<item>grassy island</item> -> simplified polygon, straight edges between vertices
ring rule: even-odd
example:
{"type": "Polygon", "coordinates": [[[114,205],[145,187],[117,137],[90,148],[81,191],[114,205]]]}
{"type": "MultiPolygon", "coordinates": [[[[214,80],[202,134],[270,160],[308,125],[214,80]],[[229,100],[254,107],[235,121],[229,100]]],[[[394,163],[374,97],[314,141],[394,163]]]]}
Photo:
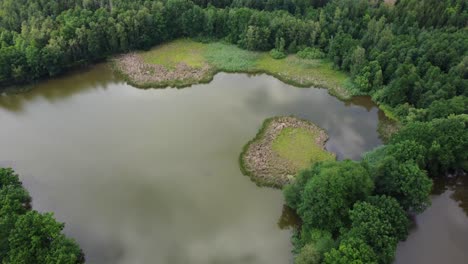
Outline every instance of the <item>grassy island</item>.
{"type": "Polygon", "coordinates": [[[245,146],[240,156],[241,170],[259,185],[270,186],[280,188],[291,182],[297,172],[308,167],[312,164],[320,161],[335,160],[335,155],[324,150],[324,144],[328,140],[328,136],[325,131],[314,124],[305,120],[292,117],[274,117],[264,121],[262,127],[254,139],[245,146]]]}
{"type": "Polygon", "coordinates": [[[126,78],[128,82],[135,86],[142,88],[174,86],[175,87],[183,87],[198,83],[209,82],[217,72],[267,73],[283,81],[296,86],[305,87],[312,86],[328,88],[330,93],[342,99],[349,99],[352,94],[344,87],[348,77],[345,73],[332,69],[332,63],[321,59],[303,59],[291,54],[283,59],[274,59],[266,52],[258,52],[243,50],[234,45],[219,42],[207,43],[198,42],[188,39],[180,39],[175,41],[158,46],[148,51],[131,53],[117,57],[114,61],[115,69],[126,78]]]}

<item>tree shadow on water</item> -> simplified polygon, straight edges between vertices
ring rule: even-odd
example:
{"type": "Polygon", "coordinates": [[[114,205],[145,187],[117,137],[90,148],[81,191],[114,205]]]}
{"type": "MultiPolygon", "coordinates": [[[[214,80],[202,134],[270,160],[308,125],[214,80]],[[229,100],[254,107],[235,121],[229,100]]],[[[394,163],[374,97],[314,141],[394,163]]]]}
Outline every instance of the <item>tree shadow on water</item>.
{"type": "Polygon", "coordinates": [[[432,194],[439,195],[445,193],[447,190],[452,192],[450,198],[457,202],[459,206],[464,212],[468,217],[468,175],[462,171],[457,171],[459,172],[452,173],[445,176],[438,177],[433,179],[434,185],[432,194]]]}
{"type": "Polygon", "coordinates": [[[3,88],[0,88],[0,109],[4,109],[11,112],[20,113],[23,111],[26,104],[38,99],[44,99],[51,103],[62,100],[87,91],[100,88],[105,89],[112,84],[118,83],[118,79],[116,78],[107,64],[99,64],[90,67],[78,69],[50,79],[46,79],[33,84],[3,88]]]}
{"type": "Polygon", "coordinates": [[[277,223],[278,227],[282,230],[286,230],[289,229],[291,230],[300,228],[301,222],[300,218],[297,214],[294,209],[293,209],[286,205],[283,205],[282,215],[281,216],[277,223]]]}

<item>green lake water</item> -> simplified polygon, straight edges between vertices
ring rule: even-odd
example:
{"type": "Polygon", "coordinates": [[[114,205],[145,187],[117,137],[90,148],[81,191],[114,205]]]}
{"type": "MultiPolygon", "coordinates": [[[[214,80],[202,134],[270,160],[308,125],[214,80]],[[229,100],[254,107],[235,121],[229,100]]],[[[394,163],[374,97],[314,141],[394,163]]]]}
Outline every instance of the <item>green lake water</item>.
{"type": "MultiPolygon", "coordinates": [[[[33,207],[40,211],[54,211],[57,219],[66,223],[65,232],[78,241],[86,255],[87,262],[100,264],[181,263],[207,264],[260,263],[291,263],[290,227],[295,217],[283,208],[283,197],[279,190],[258,187],[239,171],[238,156],[244,144],[254,136],[265,118],[280,115],[293,115],[310,120],[326,130],[330,137],[326,147],[340,158],[358,159],[360,154],[381,144],[377,131],[377,122],[385,116],[367,97],[359,97],[345,103],[329,95],[326,89],[295,88],[267,75],[217,74],[212,82],[183,89],[138,89],[126,84],[114,76],[107,65],[104,64],[31,86],[31,90],[16,94],[3,94],[0,98],[0,165],[14,168],[33,197],[33,207]]],[[[453,190],[448,190],[435,197],[434,206],[416,219],[421,228],[415,230],[407,241],[400,244],[397,256],[397,263],[429,263],[412,255],[423,247],[420,241],[430,242],[439,254],[442,247],[467,246],[467,224],[458,226],[443,221],[452,218],[439,215],[451,214],[462,224],[468,221],[466,216],[452,196],[453,190]],[[447,238],[440,246],[437,237],[428,240],[434,227],[423,223],[434,221],[447,238]],[[445,228],[450,224],[451,234],[445,228]]],[[[457,250],[458,254],[451,263],[466,263],[456,261],[465,256],[457,250]]],[[[418,252],[418,256],[433,252],[418,252]]]]}

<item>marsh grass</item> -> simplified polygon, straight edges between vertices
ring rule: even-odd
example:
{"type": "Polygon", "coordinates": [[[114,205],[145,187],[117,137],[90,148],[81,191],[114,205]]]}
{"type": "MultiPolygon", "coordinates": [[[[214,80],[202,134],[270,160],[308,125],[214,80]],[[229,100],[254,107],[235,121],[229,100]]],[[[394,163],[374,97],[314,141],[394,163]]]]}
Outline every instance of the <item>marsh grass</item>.
{"type": "Polygon", "coordinates": [[[148,51],[140,52],[139,55],[143,60],[145,62],[151,64],[158,64],[163,66],[169,69],[175,68],[177,64],[183,62],[189,66],[195,68],[201,68],[206,61],[203,54],[206,49],[206,44],[201,43],[193,41],[189,39],[180,39],[156,47],[148,51]]]}
{"type": "Polygon", "coordinates": [[[208,44],[203,54],[206,59],[206,61],[220,71],[231,72],[249,72],[255,70],[256,62],[260,55],[259,53],[245,50],[233,45],[217,42],[208,44]]]}
{"type": "Polygon", "coordinates": [[[297,128],[287,127],[282,130],[272,143],[272,149],[282,158],[287,160],[293,164],[297,170],[304,169],[317,162],[331,160],[335,159],[334,155],[326,150],[315,142],[316,139],[319,135],[318,131],[313,132],[304,128],[297,128]]]}
{"type": "MultiPolygon", "coordinates": [[[[234,45],[221,42],[202,43],[189,39],[181,39],[155,47],[149,51],[137,53],[145,63],[160,65],[169,69],[174,69],[179,63],[184,63],[195,69],[199,69],[205,65],[209,65],[213,70],[203,80],[211,80],[213,76],[216,72],[234,72],[257,73],[265,73],[273,76],[285,82],[296,86],[305,87],[315,86],[316,87],[327,88],[331,94],[341,99],[349,99],[352,95],[349,79],[347,74],[333,69],[331,62],[321,59],[304,59],[300,58],[295,55],[290,55],[283,59],[274,59],[266,52],[257,52],[244,50],[234,45]]],[[[149,84],[141,84],[136,86],[143,87],[162,87],[162,84],[154,83],[149,84]]],[[[176,86],[181,82],[178,80],[166,82],[163,85],[176,86]]],[[[188,85],[185,81],[183,87],[188,85]]],[[[132,80],[131,75],[127,79],[132,80]]]]}

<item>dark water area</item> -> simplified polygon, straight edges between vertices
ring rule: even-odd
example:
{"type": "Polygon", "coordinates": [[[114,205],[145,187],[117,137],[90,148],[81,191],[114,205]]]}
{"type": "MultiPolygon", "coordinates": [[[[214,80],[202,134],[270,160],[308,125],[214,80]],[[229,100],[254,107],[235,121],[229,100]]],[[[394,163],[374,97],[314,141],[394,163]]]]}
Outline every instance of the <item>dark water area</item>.
{"type": "MultiPolygon", "coordinates": [[[[15,168],[33,198],[33,207],[40,211],[54,211],[57,219],[66,223],[65,233],[78,241],[86,255],[87,263],[109,264],[158,263],[221,263],[292,263],[290,239],[292,227],[296,220],[294,214],[283,206],[283,197],[279,190],[258,187],[239,171],[238,156],[244,144],[255,136],[264,119],[279,115],[291,115],[310,120],[326,130],[330,137],[326,147],[340,158],[358,159],[362,153],[382,144],[377,132],[378,121],[384,119],[383,113],[366,97],[358,97],[345,103],[332,96],[324,89],[292,87],[266,75],[229,74],[219,73],[211,83],[183,89],[138,89],[126,84],[114,76],[107,65],[98,65],[90,69],[23,88],[21,93],[5,93],[0,96],[0,165],[15,168]]],[[[411,261],[413,256],[404,254],[406,248],[418,255],[419,245],[411,244],[411,238],[419,236],[416,230],[399,250],[397,263],[428,263],[411,261]]],[[[433,236],[433,245],[438,245],[439,239],[433,236]]],[[[435,213],[445,214],[439,207],[435,213]]],[[[447,194],[457,209],[457,203],[447,194]]]]}
{"type": "Polygon", "coordinates": [[[434,187],[431,206],[425,211],[414,218],[415,224],[411,231],[409,237],[406,241],[399,243],[395,264],[418,263],[436,264],[440,263],[461,264],[468,263],[468,179],[467,175],[461,175],[457,177],[442,178],[434,180],[434,187]]]}

